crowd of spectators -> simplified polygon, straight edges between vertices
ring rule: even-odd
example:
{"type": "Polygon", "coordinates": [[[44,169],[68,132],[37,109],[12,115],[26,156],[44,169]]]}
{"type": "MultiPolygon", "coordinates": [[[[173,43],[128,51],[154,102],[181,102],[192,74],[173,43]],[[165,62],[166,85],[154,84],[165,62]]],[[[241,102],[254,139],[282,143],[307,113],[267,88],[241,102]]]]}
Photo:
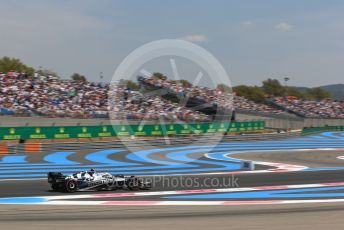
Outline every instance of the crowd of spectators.
{"type": "Polygon", "coordinates": [[[293,116],[284,110],[280,109],[264,104],[256,103],[243,97],[237,96],[234,97],[234,102],[235,108],[240,110],[243,111],[257,112],[261,114],[262,115],[266,114],[267,115],[272,115],[270,114],[277,115],[284,115],[293,116]]]}
{"type": "Polygon", "coordinates": [[[159,119],[175,121],[177,120],[188,121],[210,121],[210,117],[200,112],[191,110],[182,105],[170,101],[156,95],[144,94],[137,91],[132,91],[125,87],[113,86],[111,89],[111,93],[109,99],[109,103],[110,107],[109,109],[111,118],[116,120],[127,119],[159,120],[159,119]]]}
{"type": "Polygon", "coordinates": [[[14,114],[19,115],[56,117],[89,118],[103,118],[111,116],[114,119],[146,119],[151,120],[158,119],[194,121],[209,121],[209,116],[199,112],[190,110],[185,107],[161,98],[157,96],[145,96],[138,92],[130,91],[124,87],[117,87],[117,93],[109,95],[118,95],[114,103],[112,96],[108,100],[108,93],[115,89],[108,84],[91,83],[83,81],[61,80],[51,77],[39,76],[29,77],[24,74],[13,71],[6,74],[0,73],[0,113],[10,115],[14,114]]]}
{"type": "Polygon", "coordinates": [[[273,102],[280,106],[301,116],[309,118],[344,118],[344,101],[339,101],[328,99],[318,101],[302,100],[291,97],[285,98],[279,97],[281,98],[272,98],[273,102]]]}
{"type": "Polygon", "coordinates": [[[212,103],[224,108],[233,108],[233,94],[223,92],[218,89],[211,89],[207,87],[201,86],[195,86],[189,83],[187,87],[181,83],[167,80],[153,78],[146,78],[142,80],[149,84],[153,85],[157,87],[162,87],[170,90],[187,98],[195,98],[206,103],[212,103]]]}
{"type": "Polygon", "coordinates": [[[290,115],[286,111],[263,104],[259,103],[259,104],[240,96],[234,96],[230,93],[226,93],[217,88],[213,89],[201,86],[194,86],[190,84],[186,87],[179,83],[167,80],[152,78],[144,78],[145,83],[153,85],[157,87],[161,87],[166,88],[178,94],[182,94],[187,97],[192,97],[203,101],[207,103],[214,103],[224,108],[229,109],[234,108],[243,111],[257,112],[261,114],[265,114],[284,115],[290,115]]]}
{"type": "Polygon", "coordinates": [[[87,82],[52,79],[44,77],[39,77],[29,78],[25,75],[18,73],[15,74],[0,74],[0,81],[1,86],[0,91],[0,107],[1,109],[10,113],[25,115],[43,115],[53,117],[99,117],[106,116],[108,110],[107,103],[107,95],[108,87],[107,85],[97,84],[87,82]]]}
{"type": "MultiPolygon", "coordinates": [[[[106,118],[110,116],[113,119],[139,119],[156,120],[156,119],[194,121],[210,121],[211,117],[198,111],[192,110],[186,107],[181,103],[175,103],[158,96],[151,95],[132,90],[124,86],[113,86],[103,83],[95,83],[83,81],[64,80],[36,75],[32,77],[28,77],[25,73],[20,73],[15,71],[11,71],[7,73],[0,73],[0,114],[10,114],[36,116],[61,117],[88,118],[106,118]]],[[[205,103],[215,104],[226,109],[235,109],[268,114],[283,115],[289,114],[285,111],[292,111],[296,114],[306,117],[335,118],[344,118],[344,102],[331,100],[313,101],[300,100],[293,98],[273,98],[273,102],[281,108],[279,108],[253,102],[243,97],[235,96],[232,94],[223,92],[218,89],[211,89],[206,87],[181,84],[167,80],[156,79],[148,78],[143,80],[148,83],[157,87],[162,87],[187,98],[195,98],[205,103]]]]}

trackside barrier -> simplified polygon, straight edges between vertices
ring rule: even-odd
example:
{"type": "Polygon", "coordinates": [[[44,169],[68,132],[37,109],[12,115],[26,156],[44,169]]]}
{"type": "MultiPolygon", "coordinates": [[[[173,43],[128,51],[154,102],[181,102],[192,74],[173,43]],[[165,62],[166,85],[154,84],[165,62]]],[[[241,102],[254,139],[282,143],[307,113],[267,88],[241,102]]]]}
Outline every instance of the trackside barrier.
{"type": "Polygon", "coordinates": [[[335,131],[344,131],[344,126],[325,126],[321,127],[305,127],[302,131],[302,135],[308,135],[314,133],[324,132],[335,131]]]}
{"type": "Polygon", "coordinates": [[[210,135],[218,133],[225,133],[248,132],[263,131],[265,128],[265,121],[246,121],[244,122],[224,122],[202,123],[178,124],[155,124],[133,125],[109,125],[87,126],[61,126],[21,127],[0,127],[0,140],[18,140],[22,139],[27,140],[36,140],[49,139],[54,140],[90,138],[122,137],[132,137],[130,136],[143,137],[172,136],[187,135],[208,134],[210,135]]]}
{"type": "Polygon", "coordinates": [[[249,134],[233,136],[228,135],[226,136],[218,136],[212,135],[204,136],[206,135],[198,136],[197,135],[190,137],[185,136],[181,137],[172,137],[167,140],[163,138],[158,137],[154,139],[138,140],[127,140],[105,141],[85,142],[81,142],[37,143],[30,143],[33,144],[37,144],[36,146],[28,148],[29,143],[25,144],[18,144],[14,146],[9,146],[9,153],[23,153],[28,150],[31,152],[37,151],[44,152],[70,151],[83,149],[90,150],[96,150],[118,148],[122,148],[129,147],[138,149],[152,146],[156,147],[163,146],[179,146],[188,145],[197,141],[204,140],[204,144],[217,144],[219,141],[228,143],[232,142],[247,141],[274,140],[287,138],[296,137],[300,136],[301,131],[295,131],[297,132],[283,133],[275,133],[249,134]],[[38,148],[38,144],[40,144],[40,148],[38,148]]]}

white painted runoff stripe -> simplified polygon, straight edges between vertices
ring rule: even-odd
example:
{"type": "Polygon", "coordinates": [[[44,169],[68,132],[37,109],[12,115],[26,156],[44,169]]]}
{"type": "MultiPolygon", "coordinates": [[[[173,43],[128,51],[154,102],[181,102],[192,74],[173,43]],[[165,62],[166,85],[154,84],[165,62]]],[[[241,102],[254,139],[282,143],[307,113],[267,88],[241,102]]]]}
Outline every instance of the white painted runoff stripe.
{"type": "Polygon", "coordinates": [[[94,205],[117,206],[130,206],[128,205],[137,206],[171,206],[169,205],[178,206],[183,206],[200,205],[198,206],[220,205],[224,206],[225,205],[231,206],[242,205],[263,205],[286,204],[295,204],[318,203],[333,203],[344,202],[344,199],[318,199],[314,200],[274,200],[256,201],[258,200],[252,201],[143,201],[84,201],[53,201],[41,203],[35,203],[35,205],[88,205],[86,206],[94,205]]]}
{"type": "MultiPolygon", "coordinates": [[[[269,166],[275,167],[275,169],[260,170],[248,171],[234,171],[230,173],[234,174],[253,173],[279,172],[286,172],[299,171],[304,170],[308,168],[307,166],[298,165],[294,165],[281,163],[270,162],[258,161],[253,161],[255,164],[269,166]]],[[[227,153],[224,152],[224,157],[226,157],[233,154],[245,153],[258,152],[279,152],[282,150],[255,150],[253,151],[238,151],[227,153]]],[[[206,157],[211,159],[218,160],[220,160],[219,159],[212,157],[210,152],[210,154],[205,154],[206,157]]],[[[289,150],[292,151],[307,151],[304,149],[300,150],[298,149],[294,150],[294,149],[289,150]]],[[[246,161],[245,160],[238,158],[230,157],[230,158],[239,160],[244,161],[246,161]]]]}
{"type": "MultiPolygon", "coordinates": [[[[260,191],[292,189],[303,188],[329,187],[340,186],[344,186],[344,182],[337,182],[333,183],[306,184],[296,185],[289,185],[267,186],[250,187],[242,188],[225,188],[215,189],[183,190],[169,191],[147,192],[118,193],[107,193],[74,195],[54,196],[28,197],[18,197],[0,198],[0,203],[1,205],[1,200],[5,200],[9,199],[13,200],[12,204],[40,204],[44,205],[49,204],[67,204],[71,205],[84,204],[102,204],[108,202],[130,202],[128,201],[88,201],[75,201],[75,199],[87,199],[114,198],[129,197],[152,196],[170,195],[193,194],[202,194],[230,192],[260,191]],[[26,198],[41,199],[45,201],[39,202],[21,202],[19,201],[26,198]]],[[[10,202],[6,202],[6,204],[11,204],[10,202]]],[[[150,201],[143,201],[146,202],[152,202],[150,201]]]]}
{"type": "MultiPolygon", "coordinates": [[[[249,171],[242,171],[232,172],[232,174],[245,173],[256,173],[277,172],[284,172],[301,171],[307,169],[308,167],[300,165],[295,165],[279,163],[272,162],[254,161],[255,164],[264,165],[269,166],[276,167],[276,169],[261,170],[249,171]]],[[[310,149],[306,148],[308,149],[289,149],[284,151],[300,151],[298,152],[307,151],[344,151],[344,148],[320,148],[310,149]]],[[[257,150],[251,151],[253,150],[249,151],[238,151],[232,152],[225,154],[225,152],[224,151],[224,156],[226,157],[233,154],[247,153],[256,152],[280,152],[285,150],[257,150]]],[[[220,160],[219,159],[212,157],[210,152],[210,154],[205,154],[206,157],[211,159],[218,160],[220,160]]],[[[229,157],[239,160],[243,161],[245,160],[239,158],[229,157]]],[[[341,156],[336,158],[343,159],[344,161],[344,156],[341,156]]]]}
{"type": "Polygon", "coordinates": [[[315,149],[304,149],[292,150],[295,151],[343,151],[344,149],[344,148],[317,148],[315,149]]]}
{"type": "Polygon", "coordinates": [[[329,203],[344,202],[344,199],[321,199],[319,200],[281,200],[247,201],[121,201],[113,201],[101,203],[100,205],[159,205],[163,206],[174,205],[198,205],[202,206],[209,205],[233,205],[231,206],[238,205],[262,205],[285,204],[293,204],[316,203],[329,203]]]}

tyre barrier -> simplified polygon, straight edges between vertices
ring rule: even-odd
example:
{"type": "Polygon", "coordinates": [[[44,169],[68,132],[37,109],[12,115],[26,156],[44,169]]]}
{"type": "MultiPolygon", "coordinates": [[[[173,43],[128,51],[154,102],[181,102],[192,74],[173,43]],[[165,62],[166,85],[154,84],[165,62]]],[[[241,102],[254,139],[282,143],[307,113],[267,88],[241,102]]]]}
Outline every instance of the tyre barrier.
{"type": "Polygon", "coordinates": [[[42,150],[41,143],[28,143],[24,144],[25,151],[23,152],[30,153],[41,152],[42,150]]]}
{"type": "Polygon", "coordinates": [[[8,146],[4,145],[0,145],[0,155],[3,154],[9,154],[8,146]]]}

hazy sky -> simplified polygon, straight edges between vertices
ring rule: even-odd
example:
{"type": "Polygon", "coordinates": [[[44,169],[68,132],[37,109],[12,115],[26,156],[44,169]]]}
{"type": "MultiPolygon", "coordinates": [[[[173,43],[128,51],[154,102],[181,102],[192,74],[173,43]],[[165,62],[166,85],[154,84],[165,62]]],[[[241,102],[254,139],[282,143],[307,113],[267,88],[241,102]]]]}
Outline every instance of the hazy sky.
{"type": "MultiPolygon", "coordinates": [[[[56,71],[65,78],[76,72],[84,74],[91,80],[97,80],[100,72],[104,72],[104,79],[109,81],[114,71],[119,64],[132,50],[150,41],[169,38],[181,38],[196,43],[209,51],[218,59],[228,72],[234,85],[241,84],[258,84],[268,77],[282,79],[286,76],[291,77],[291,85],[314,86],[344,82],[344,1],[338,0],[213,0],[202,1],[198,0],[125,0],[121,1],[95,0],[76,0],[72,1],[62,0],[32,0],[28,1],[14,0],[0,0],[0,56],[18,57],[24,62],[36,68],[39,66],[56,71]]],[[[156,71],[165,71],[157,65],[156,71]]]]}

